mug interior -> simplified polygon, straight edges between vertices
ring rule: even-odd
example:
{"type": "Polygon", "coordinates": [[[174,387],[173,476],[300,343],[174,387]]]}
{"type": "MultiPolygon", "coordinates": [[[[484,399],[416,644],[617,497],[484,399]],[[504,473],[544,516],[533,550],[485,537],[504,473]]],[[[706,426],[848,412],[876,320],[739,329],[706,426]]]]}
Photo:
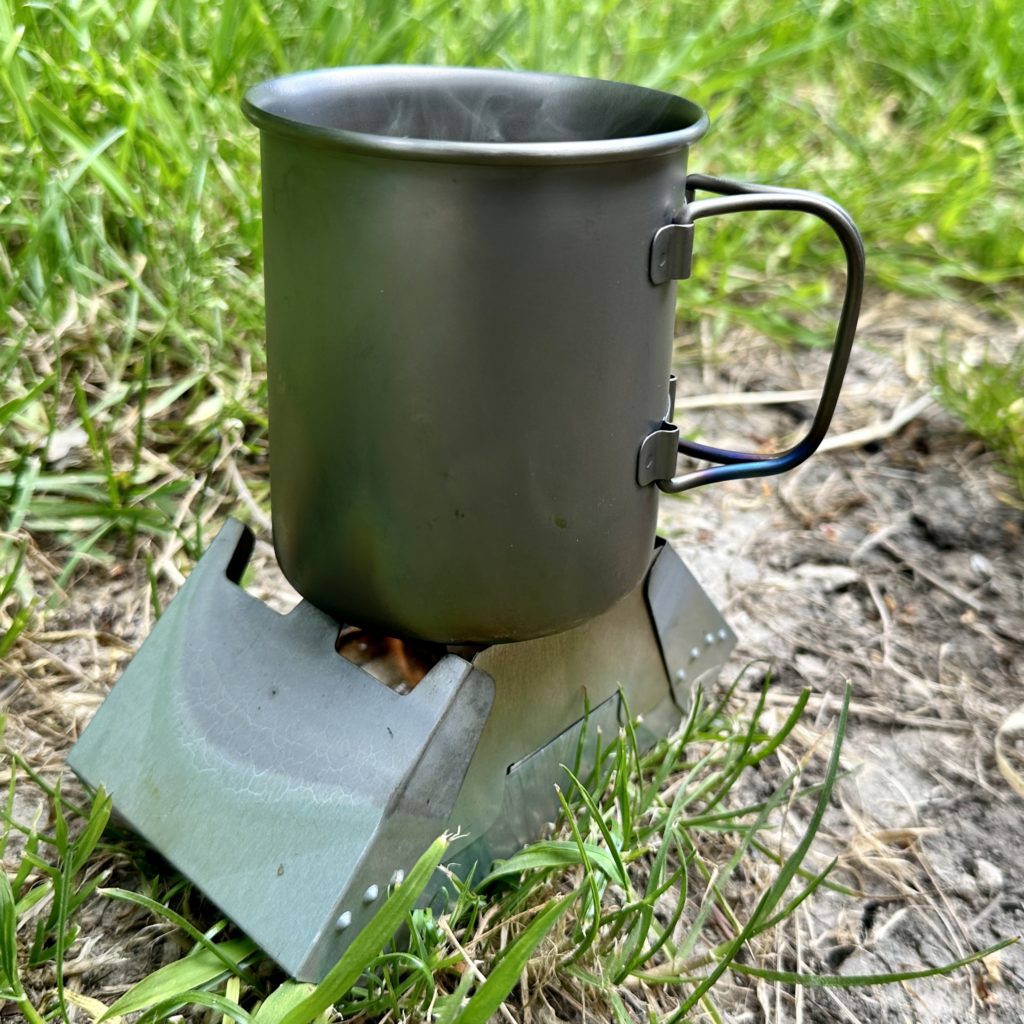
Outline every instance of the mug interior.
{"type": "Polygon", "coordinates": [[[245,112],[261,127],[269,127],[267,119],[322,135],[358,135],[426,143],[519,146],[648,139],[681,134],[696,137],[703,133],[707,118],[696,104],[677,96],[646,88],[603,80],[510,71],[455,68],[373,66],[322,70],[287,76],[256,87],[246,95],[245,112]]]}

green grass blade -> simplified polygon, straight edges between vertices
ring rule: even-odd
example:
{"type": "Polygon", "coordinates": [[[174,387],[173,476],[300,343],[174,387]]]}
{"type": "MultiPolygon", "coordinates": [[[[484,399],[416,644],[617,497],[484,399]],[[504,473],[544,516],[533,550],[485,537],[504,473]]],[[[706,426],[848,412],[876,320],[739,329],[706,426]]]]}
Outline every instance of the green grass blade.
{"type": "Polygon", "coordinates": [[[761,897],[750,920],[729,942],[713,951],[717,962],[709,974],[696,984],[691,993],[676,1012],[669,1019],[669,1024],[675,1024],[686,1019],[689,1012],[706,994],[733,963],[738,953],[754,933],[755,923],[768,899],[767,891],[761,897]]]}
{"type": "Polygon", "coordinates": [[[537,947],[576,898],[576,893],[571,893],[551,903],[538,914],[524,932],[507,950],[501,960],[474,994],[458,1018],[460,1024],[487,1024],[518,981],[527,963],[537,947]]]}
{"type": "Polygon", "coordinates": [[[4,428],[19,413],[37,399],[41,395],[49,391],[53,385],[54,379],[53,375],[48,375],[30,388],[27,392],[0,405],[0,429],[4,428]]]}
{"type": "Polygon", "coordinates": [[[846,731],[853,686],[847,684],[837,720],[833,744],[822,787],[817,804],[812,812],[801,840],[783,865],[768,892],[768,901],[760,907],[759,913],[763,916],[768,915],[781,900],[801,865],[820,828],[821,822],[828,808],[835,782],[838,776],[841,750],[846,731]]]}
{"type": "Polygon", "coordinates": [[[260,1005],[253,1017],[253,1024],[279,1024],[290,1011],[311,995],[315,988],[313,984],[287,981],[276,988],[260,1005]]]}
{"type": "MultiPolygon", "coordinates": [[[[811,688],[804,688],[799,695],[789,715],[779,730],[755,751],[747,765],[754,765],[764,760],[778,749],[794,729],[802,716],[811,695],[811,688]]],[[[759,711],[763,705],[759,705],[759,711]]]]}
{"type": "Polygon", "coordinates": [[[460,1013],[464,999],[475,979],[471,972],[466,971],[460,979],[459,983],[454,992],[444,998],[437,1020],[437,1024],[456,1024],[460,1019],[460,1013]]]}
{"type": "Polygon", "coordinates": [[[443,836],[437,839],[418,860],[404,881],[394,889],[380,909],[360,932],[340,959],[314,991],[282,1017],[280,1024],[309,1024],[321,1013],[346,994],[376,956],[390,941],[416,903],[441,861],[448,846],[448,838],[443,836]]]}
{"type": "Polygon", "coordinates": [[[238,961],[249,955],[256,947],[250,942],[250,948],[239,955],[234,955],[234,947],[229,943],[215,944],[189,921],[166,905],[143,894],[117,888],[104,888],[99,890],[102,895],[138,905],[167,920],[182,930],[205,951],[220,961],[223,970],[244,977],[245,973],[238,961]]]}
{"type": "Polygon", "coordinates": [[[851,988],[897,983],[947,975],[990,956],[1020,941],[1016,937],[1003,940],[997,944],[944,965],[911,971],[881,973],[874,975],[832,975],[806,974],[765,969],[742,963],[733,963],[731,968],[739,974],[788,985],[798,985],[806,987],[851,988]]]}
{"type": "Polygon", "coordinates": [[[36,111],[52,130],[68,146],[109,192],[140,218],[146,215],[141,199],[115,164],[105,155],[104,150],[124,133],[116,130],[98,145],[90,146],[67,116],[47,98],[38,93],[32,98],[36,111]]]}
{"type": "Polygon", "coordinates": [[[614,866],[614,873],[610,879],[618,884],[630,895],[632,889],[628,874],[622,861],[618,843],[608,827],[604,814],[591,794],[563,763],[562,768],[569,776],[573,784],[576,788],[579,796],[590,813],[591,818],[596,825],[604,840],[614,866]]]}
{"type": "Polygon", "coordinates": [[[623,999],[615,990],[608,991],[608,999],[613,1013],[614,1024],[634,1024],[635,1020],[627,1008],[623,999]]]}
{"type": "Polygon", "coordinates": [[[765,706],[771,677],[766,676],[762,684],[756,707],[750,717],[748,726],[741,739],[738,752],[734,752],[730,758],[731,766],[721,779],[717,787],[712,790],[706,801],[705,811],[709,811],[718,804],[731,789],[744,770],[752,763],[754,756],[750,752],[759,733],[761,715],[765,706]]]}
{"type": "Polygon", "coordinates": [[[806,886],[779,911],[760,925],[760,930],[766,931],[790,917],[792,913],[824,884],[838,862],[838,858],[833,858],[822,871],[812,877],[806,886]]]}
{"type": "Polygon", "coordinates": [[[0,480],[0,486],[13,490],[13,496],[9,506],[6,530],[12,534],[23,526],[32,509],[32,501],[40,475],[41,463],[39,457],[34,455],[26,458],[19,467],[17,474],[10,477],[8,481],[0,480]]]}
{"type": "Polygon", "coordinates": [[[9,879],[5,871],[0,870],[0,970],[7,985],[16,992],[19,988],[17,958],[17,924],[16,903],[9,879]]]}
{"type": "Polygon", "coordinates": [[[590,843],[583,843],[582,848],[575,842],[556,840],[535,842],[507,860],[499,862],[478,884],[481,889],[497,879],[513,877],[529,871],[563,870],[585,864],[584,855],[588,863],[604,873],[611,881],[616,879],[619,869],[610,853],[590,843]]]}
{"type": "Polygon", "coordinates": [[[155,1005],[183,999],[185,995],[229,972],[228,964],[233,964],[252,954],[257,946],[248,938],[238,938],[221,944],[213,949],[201,948],[196,953],[164,966],[140,981],[114,1002],[100,1020],[99,1024],[114,1017],[146,1009],[155,1005]]]}
{"type": "MultiPolygon", "coordinates": [[[[855,899],[862,899],[866,898],[862,890],[845,885],[825,877],[822,883],[824,887],[838,894],[855,899]]],[[[778,852],[756,838],[752,841],[752,847],[768,859],[778,864],[782,863],[784,858],[778,852]]],[[[812,881],[817,877],[814,872],[801,867],[797,872],[797,876],[807,881],[812,881]]],[[[808,787],[800,792],[802,794],[814,787],[808,787]]]]}
{"type": "Polygon", "coordinates": [[[69,858],[71,874],[75,875],[82,869],[98,843],[109,820],[112,809],[112,798],[100,787],[95,793],[85,828],[72,843],[69,852],[69,858]]]}
{"type": "Polygon", "coordinates": [[[731,965],[738,952],[749,939],[764,929],[766,921],[784,896],[817,833],[830,800],[833,786],[838,775],[841,746],[844,738],[853,687],[847,685],[837,723],[833,745],[819,801],[811,815],[804,834],[793,853],[787,858],[774,882],[762,896],[746,924],[738,933],[736,937],[717,952],[718,962],[708,975],[698,983],[671,1020],[673,1024],[684,1019],[686,1015],[731,965]]]}
{"type": "MultiPolygon", "coordinates": [[[[141,1016],[135,1024],[154,1024],[165,1019],[176,1011],[186,1006],[202,1006],[218,1012],[224,1018],[229,1018],[240,1024],[252,1024],[252,1016],[232,1000],[217,993],[198,990],[184,992],[153,1007],[141,1016]]],[[[100,1019],[106,1019],[110,1011],[100,1019]]]]}
{"type": "Polygon", "coordinates": [[[19,637],[29,624],[31,620],[34,608],[30,605],[18,610],[11,618],[8,626],[0,638],[0,659],[4,658],[13,648],[19,637]]]}
{"type": "MultiPolygon", "coordinates": [[[[720,889],[726,883],[743,859],[755,835],[767,822],[772,812],[783,803],[790,791],[798,770],[794,771],[787,775],[764,804],[758,817],[735,850],[719,871],[716,886],[720,889]]],[[[715,897],[714,892],[709,892],[689,928],[688,934],[680,946],[680,954],[685,957],[691,955],[701,936],[705,925],[713,909],[715,897]]],[[[683,832],[682,836],[685,842],[692,845],[693,841],[687,832],[683,832]]],[[[696,856],[696,848],[692,850],[696,856]]]]}
{"type": "Polygon", "coordinates": [[[580,852],[584,874],[591,903],[591,924],[589,929],[583,936],[570,960],[572,962],[580,958],[593,944],[597,937],[600,926],[601,892],[596,879],[577,820],[560,787],[556,787],[558,797],[565,817],[580,852]]]}
{"type": "Polygon", "coordinates": [[[43,1018],[25,994],[20,978],[17,962],[17,914],[14,894],[5,871],[0,868],[0,967],[6,983],[6,997],[16,1002],[28,1024],[44,1024],[43,1018]]]}

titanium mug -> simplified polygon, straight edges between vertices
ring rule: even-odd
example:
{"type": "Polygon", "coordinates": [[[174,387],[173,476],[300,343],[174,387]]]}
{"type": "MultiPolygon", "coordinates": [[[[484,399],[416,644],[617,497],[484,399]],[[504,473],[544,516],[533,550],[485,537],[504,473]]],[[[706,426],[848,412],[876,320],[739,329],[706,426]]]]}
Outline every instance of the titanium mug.
{"type": "Polygon", "coordinates": [[[609,81],[499,70],[366,66],[313,71],[275,79],[248,90],[242,109],[261,131],[274,543],[282,570],[302,595],[340,621],[450,645],[522,640],[568,629],[608,609],[640,582],[652,558],[659,490],[678,492],[705,483],[786,471],[813,454],[830,423],[853,340],[863,285],[865,255],[855,226],[839,205],[817,194],[686,175],[688,148],[708,129],[707,115],[689,99],[609,81]],[[682,441],[672,419],[671,353],[677,294],[675,281],[688,276],[696,221],[749,210],[801,210],[823,219],[838,237],[847,259],[846,294],[819,406],[806,437],[791,450],[769,457],[682,441]],[[717,465],[675,476],[677,452],[717,465]],[[696,190],[719,194],[695,201],[696,190]]]}

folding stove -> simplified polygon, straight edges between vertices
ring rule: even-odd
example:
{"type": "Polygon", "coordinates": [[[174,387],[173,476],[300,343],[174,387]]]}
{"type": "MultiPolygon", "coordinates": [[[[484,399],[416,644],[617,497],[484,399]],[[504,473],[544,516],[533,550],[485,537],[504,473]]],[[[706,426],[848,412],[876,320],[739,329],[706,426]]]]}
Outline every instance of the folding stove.
{"type": "Polygon", "coordinates": [[[856,229],[842,209],[822,196],[685,175],[686,150],[708,126],[701,108],[679,97],[621,84],[536,74],[435,68],[349,68],[291,76],[251,89],[244,110],[262,131],[274,537],[278,561],[305,600],[286,616],[269,609],[240,586],[254,539],[240,522],[227,522],[77,743],[68,763],[89,785],[106,788],[120,814],[293,976],[319,980],[427,845],[442,831],[457,833],[448,864],[463,873],[512,854],[557,816],[562,767],[592,758],[597,733],[614,734],[631,714],[648,745],[676,728],[694,683],[717,672],[734,646],[735,636],[669,544],[654,536],[658,491],[785,471],[812,454],[827,429],[852,343],[863,280],[863,254],[856,229]],[[809,211],[832,227],[847,254],[847,291],[821,400],[807,436],[792,449],[771,457],[712,448],[679,438],[670,370],[677,279],[688,276],[695,221],[748,208],[809,211]],[[338,653],[348,634],[349,623],[426,653],[425,675],[404,695],[338,653]],[[719,465],[675,477],[677,452],[719,465]],[[698,187],[720,197],[694,202],[698,187]]]}

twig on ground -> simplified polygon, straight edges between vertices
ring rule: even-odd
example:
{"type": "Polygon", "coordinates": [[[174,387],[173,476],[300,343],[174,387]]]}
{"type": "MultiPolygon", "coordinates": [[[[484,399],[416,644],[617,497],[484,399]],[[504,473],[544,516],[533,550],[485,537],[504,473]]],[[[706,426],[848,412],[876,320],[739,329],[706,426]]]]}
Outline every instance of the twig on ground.
{"type": "Polygon", "coordinates": [[[31,637],[23,635],[21,639],[26,648],[42,658],[44,662],[49,662],[59,667],[69,676],[77,681],[87,683],[91,681],[90,676],[81,667],[74,665],[51,650],[36,641],[31,637]]]}
{"type": "MultiPolygon", "coordinates": [[[[931,884],[933,893],[937,896],[946,913],[936,915],[937,920],[944,928],[950,944],[957,958],[964,956],[972,949],[977,948],[975,942],[951,903],[925,852],[918,843],[910,849],[931,884]]],[[[972,1000],[976,999],[973,986],[971,986],[972,1000]]],[[[932,921],[932,927],[937,928],[936,924],[932,921]]]]}
{"type": "Polygon", "coordinates": [[[851,566],[862,560],[865,554],[872,549],[885,541],[891,536],[903,528],[909,517],[908,513],[898,515],[892,522],[874,532],[867,535],[851,554],[848,561],[851,566]]]}
{"type": "MultiPolygon", "coordinates": [[[[461,957],[467,968],[471,972],[478,982],[482,983],[486,981],[486,977],[479,969],[473,959],[460,943],[444,916],[440,916],[437,921],[440,927],[461,957]]],[[[503,1002],[499,1008],[499,1012],[509,1024],[517,1024],[516,1020],[503,1002]]]]}
{"type": "Polygon", "coordinates": [[[883,440],[894,435],[937,401],[929,391],[901,409],[897,409],[887,420],[826,438],[817,451],[822,452],[859,448],[871,443],[883,440]]]}
{"type": "MultiPolygon", "coordinates": [[[[807,389],[766,391],[754,392],[731,392],[682,397],[677,399],[674,406],[675,412],[684,411],[743,406],[774,405],[783,405],[796,402],[817,400],[821,395],[820,388],[807,389]]],[[[867,394],[868,388],[844,388],[844,395],[867,394]]]]}
{"type": "MultiPolygon", "coordinates": [[[[880,706],[857,702],[851,702],[849,706],[849,716],[881,724],[911,728],[934,729],[948,731],[971,731],[972,727],[969,722],[953,719],[930,718],[901,712],[897,709],[888,709],[880,706]]],[[[808,711],[829,710],[838,710],[839,703],[829,694],[810,696],[807,705],[808,711]]],[[[785,706],[793,706],[798,699],[797,695],[769,691],[766,703],[785,706]]]]}
{"type": "Polygon", "coordinates": [[[196,478],[183,497],[171,524],[172,528],[164,547],[153,562],[152,571],[155,578],[165,574],[178,589],[184,585],[185,577],[173,562],[174,556],[183,548],[180,536],[181,528],[195,498],[202,490],[205,485],[204,479],[196,478]]]}
{"type": "Polygon", "coordinates": [[[271,520],[255,500],[249,488],[241,474],[233,457],[228,457],[224,463],[225,472],[236,494],[248,510],[254,521],[268,536],[272,531],[271,520]]]}
{"type": "Polygon", "coordinates": [[[1020,761],[1020,756],[1011,737],[1015,739],[1024,733],[1024,704],[1013,711],[999,726],[995,739],[995,755],[998,768],[1006,781],[1020,797],[1024,797],[1024,778],[1012,760],[1020,761]]]}
{"type": "Polygon", "coordinates": [[[984,605],[970,594],[953,584],[945,580],[940,576],[911,558],[898,548],[888,538],[879,542],[879,546],[918,575],[976,612],[980,613],[984,612],[984,605]]]}
{"type": "Polygon", "coordinates": [[[31,639],[38,643],[67,641],[75,639],[98,640],[105,647],[113,647],[129,653],[134,653],[135,648],[115,634],[105,630],[98,630],[90,628],[75,628],[77,629],[54,630],[31,633],[31,639]]]}

